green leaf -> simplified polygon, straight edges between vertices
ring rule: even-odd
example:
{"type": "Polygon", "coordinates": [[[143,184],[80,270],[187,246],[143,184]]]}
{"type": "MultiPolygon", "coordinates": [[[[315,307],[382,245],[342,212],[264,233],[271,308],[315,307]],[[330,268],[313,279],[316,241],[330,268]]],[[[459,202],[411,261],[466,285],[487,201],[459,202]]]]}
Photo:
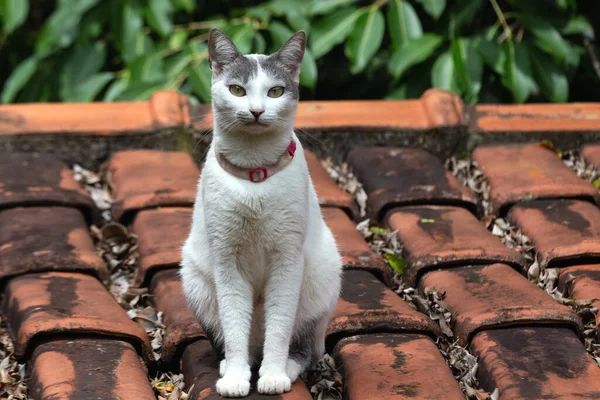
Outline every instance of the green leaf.
{"type": "Polygon", "coordinates": [[[531,48],[529,54],[534,78],[539,87],[542,94],[548,99],[554,102],[563,103],[567,102],[569,90],[569,83],[565,74],[548,55],[531,48]]]}
{"type": "Polygon", "coordinates": [[[64,48],[71,45],[79,33],[79,23],[81,18],[84,13],[97,4],[99,0],[59,0],[58,6],[43,26],[37,39],[35,46],[35,53],[41,53],[58,48],[64,48]]]}
{"type": "Polygon", "coordinates": [[[505,72],[502,78],[503,85],[510,90],[516,103],[523,103],[536,88],[532,77],[532,73],[529,58],[523,44],[517,43],[508,40],[503,43],[503,49],[505,53],[506,64],[504,68],[505,72]]]}
{"type": "Polygon", "coordinates": [[[164,70],[169,78],[177,77],[184,73],[190,64],[193,60],[193,55],[190,50],[186,50],[173,55],[164,60],[164,70]]]}
{"type": "Polygon", "coordinates": [[[403,46],[411,40],[421,37],[423,33],[423,30],[419,19],[414,9],[407,1],[399,0],[392,0],[388,7],[387,17],[388,27],[392,42],[393,49],[397,49],[403,46]]]}
{"type": "Polygon", "coordinates": [[[26,19],[29,11],[29,0],[0,0],[0,21],[2,21],[3,29],[6,33],[10,34],[22,25],[26,19]]]}
{"type": "Polygon", "coordinates": [[[440,55],[434,64],[432,70],[432,81],[433,87],[451,91],[455,93],[459,93],[458,83],[456,77],[454,62],[450,51],[446,51],[440,55]]]}
{"type": "Polygon", "coordinates": [[[354,74],[361,72],[367,65],[380,47],[383,39],[385,22],[382,12],[377,7],[371,7],[368,13],[363,14],[359,17],[353,30],[345,46],[345,54],[351,62],[351,72],[354,74]]]}
{"type": "Polygon", "coordinates": [[[236,25],[224,28],[224,30],[229,36],[236,46],[241,53],[244,54],[250,53],[252,48],[252,44],[253,38],[255,34],[255,28],[250,24],[242,24],[240,25],[236,25]]]}
{"type": "Polygon", "coordinates": [[[90,102],[94,100],[98,94],[113,78],[114,74],[110,72],[102,72],[91,76],[77,85],[62,91],[61,94],[62,100],[69,102],[90,102]]]}
{"type": "Polygon", "coordinates": [[[207,61],[205,61],[196,68],[191,69],[189,75],[189,80],[195,93],[196,93],[199,99],[205,103],[210,103],[211,99],[211,72],[207,61]]]}
{"type": "Polygon", "coordinates": [[[404,47],[397,49],[393,54],[389,66],[389,70],[392,76],[399,79],[401,75],[412,66],[424,61],[431,55],[442,42],[442,37],[437,35],[428,33],[407,43],[404,47]]]}
{"type": "Polygon", "coordinates": [[[135,84],[131,84],[122,92],[117,96],[116,101],[136,101],[147,100],[156,92],[160,90],[165,88],[166,81],[161,81],[159,82],[144,82],[135,84]]]}
{"type": "Polygon", "coordinates": [[[562,37],[557,29],[548,22],[544,20],[528,14],[515,14],[515,17],[528,29],[533,33],[537,45],[543,50],[552,55],[557,59],[562,61],[565,63],[571,63],[574,57],[573,50],[567,41],[562,37]]]}
{"type": "Polygon", "coordinates": [[[168,49],[173,50],[180,50],[186,45],[188,37],[188,32],[184,30],[175,30],[170,36],[167,41],[167,45],[168,49]]]}
{"type": "Polygon", "coordinates": [[[99,37],[104,30],[107,23],[110,17],[110,8],[99,6],[101,7],[96,7],[84,14],[79,25],[80,25],[81,29],[78,37],[80,42],[91,41],[99,37]]]}
{"type": "Polygon", "coordinates": [[[449,15],[448,32],[451,39],[453,39],[458,36],[463,26],[472,24],[473,20],[483,4],[483,0],[456,0],[452,2],[452,7],[450,10],[449,15]]]}
{"type": "Polygon", "coordinates": [[[473,103],[477,102],[479,93],[481,89],[481,82],[483,70],[483,65],[481,57],[474,45],[472,40],[464,39],[458,39],[452,42],[451,49],[460,90],[467,94],[466,99],[469,103],[473,103]]]}
{"type": "Polygon", "coordinates": [[[584,16],[578,15],[570,18],[566,24],[560,30],[561,34],[568,35],[580,34],[589,39],[593,39],[595,36],[594,29],[588,20],[584,16]]]}
{"type": "Polygon", "coordinates": [[[435,219],[427,218],[422,218],[420,222],[424,224],[431,224],[435,223],[435,219]]]}
{"type": "Polygon", "coordinates": [[[357,2],[357,0],[311,0],[306,7],[308,14],[312,16],[316,15],[325,14],[329,14],[333,12],[341,7],[345,6],[350,5],[357,2]]]}
{"type": "Polygon", "coordinates": [[[387,100],[403,100],[407,98],[407,88],[406,84],[403,85],[395,89],[391,92],[384,98],[387,100]]]}
{"type": "Polygon", "coordinates": [[[131,79],[131,83],[135,84],[142,82],[156,82],[165,78],[163,61],[159,53],[150,53],[138,57],[130,63],[131,79]]]}
{"type": "Polygon", "coordinates": [[[273,21],[269,26],[269,31],[271,38],[273,46],[272,52],[274,52],[279,50],[294,33],[285,25],[277,21],[273,21]]]}
{"type": "Polygon", "coordinates": [[[485,63],[493,69],[497,74],[502,75],[504,74],[504,69],[506,62],[506,54],[502,50],[495,38],[488,39],[487,37],[481,37],[477,42],[476,46],[478,49],[485,63]]]}
{"type": "MultiPolygon", "coordinates": [[[[51,101],[51,95],[52,87],[51,74],[39,67],[34,75],[30,79],[24,87],[20,90],[15,102],[27,103],[36,102],[47,102],[51,101]]],[[[56,100],[54,97],[52,100],[56,100]]]]}
{"type": "Polygon", "coordinates": [[[555,2],[558,7],[564,10],[566,10],[568,7],[568,1],[566,0],[556,0],[555,2]]]}
{"type": "Polygon", "coordinates": [[[286,20],[289,26],[296,31],[301,30],[308,34],[310,32],[311,24],[309,20],[306,17],[301,10],[295,8],[291,8],[286,11],[286,20]]]}
{"type": "Polygon", "coordinates": [[[266,22],[265,23],[269,21],[271,17],[271,13],[268,8],[261,6],[255,6],[257,7],[252,7],[245,10],[245,15],[251,17],[255,18],[262,22],[266,22]]]}
{"type": "Polygon", "coordinates": [[[310,4],[303,0],[273,0],[263,5],[274,14],[278,16],[282,16],[286,14],[289,10],[296,10],[300,12],[304,12],[310,4]]]}
{"type": "Polygon", "coordinates": [[[194,10],[196,5],[195,4],[195,0],[172,0],[174,6],[176,10],[183,10],[191,14],[194,10]]]}
{"type": "Polygon", "coordinates": [[[140,32],[143,25],[142,10],[140,7],[138,1],[126,1],[123,6],[119,9],[120,13],[117,22],[117,35],[121,56],[124,61],[128,63],[135,58],[143,53],[139,52],[138,39],[143,34],[140,32]]]}
{"type": "Polygon", "coordinates": [[[2,93],[0,98],[2,103],[12,103],[18,93],[27,83],[36,71],[40,60],[38,56],[34,55],[21,62],[12,72],[7,80],[5,81],[2,93]]]}
{"type": "Polygon", "coordinates": [[[111,83],[108,88],[104,96],[103,101],[108,102],[114,101],[118,96],[126,90],[129,84],[129,77],[125,77],[116,80],[111,83]]]}
{"type": "Polygon", "coordinates": [[[600,178],[596,178],[598,179],[595,179],[592,183],[595,188],[600,188],[600,178]]]}
{"type": "Polygon", "coordinates": [[[373,227],[370,227],[369,231],[375,235],[382,235],[390,232],[390,230],[389,229],[376,226],[371,226],[373,227]]]}
{"type": "Polygon", "coordinates": [[[93,75],[100,71],[106,59],[106,45],[102,42],[96,42],[92,45],[76,45],[67,60],[62,70],[60,77],[60,97],[65,101],[80,101],[81,95],[73,95],[77,88],[90,78],[93,75]]]}
{"type": "Polygon", "coordinates": [[[400,275],[402,275],[405,273],[406,261],[401,257],[395,254],[385,253],[384,256],[385,258],[388,262],[391,268],[400,275]]]}
{"type": "Polygon", "coordinates": [[[172,26],[171,19],[173,11],[173,8],[170,1],[166,0],[147,0],[147,4],[144,8],[144,12],[146,19],[151,27],[162,36],[165,37],[170,33],[172,26]]]}
{"type": "Polygon", "coordinates": [[[264,54],[264,53],[266,49],[266,42],[263,36],[263,35],[258,32],[257,32],[253,38],[254,42],[252,48],[253,46],[253,52],[259,54],[264,54]]]}
{"type": "Polygon", "coordinates": [[[305,51],[304,58],[301,67],[299,79],[301,85],[310,88],[315,88],[317,81],[317,74],[318,74],[316,62],[309,49],[307,48],[305,51]]]}
{"type": "Polygon", "coordinates": [[[432,17],[437,20],[441,15],[446,7],[446,0],[417,0],[423,7],[426,12],[432,17]]]}
{"type": "Polygon", "coordinates": [[[315,26],[312,31],[311,41],[311,49],[314,56],[317,59],[330,51],[334,47],[344,41],[352,31],[356,20],[364,11],[353,8],[349,8],[338,11],[326,17],[315,26]]]}

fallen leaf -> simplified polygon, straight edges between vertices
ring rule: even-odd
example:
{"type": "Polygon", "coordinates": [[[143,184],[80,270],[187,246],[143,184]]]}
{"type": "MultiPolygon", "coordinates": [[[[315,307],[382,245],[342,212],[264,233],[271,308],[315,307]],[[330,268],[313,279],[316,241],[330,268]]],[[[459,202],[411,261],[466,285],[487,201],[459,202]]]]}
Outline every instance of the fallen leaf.
{"type": "Polygon", "coordinates": [[[540,146],[545,148],[554,152],[559,156],[557,157],[562,157],[562,152],[557,148],[554,145],[551,141],[547,140],[543,140],[539,142],[539,144],[540,146]]]}
{"type": "Polygon", "coordinates": [[[395,272],[396,272],[401,276],[405,273],[406,261],[398,255],[386,253],[384,257],[395,272]]]}

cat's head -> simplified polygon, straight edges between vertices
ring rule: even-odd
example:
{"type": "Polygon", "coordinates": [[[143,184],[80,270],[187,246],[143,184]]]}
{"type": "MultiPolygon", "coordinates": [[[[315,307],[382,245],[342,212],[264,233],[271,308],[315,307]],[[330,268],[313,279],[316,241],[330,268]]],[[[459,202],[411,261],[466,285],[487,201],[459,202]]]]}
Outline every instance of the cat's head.
{"type": "Polygon", "coordinates": [[[279,132],[291,129],[299,97],[298,87],[300,68],[304,55],[306,36],[303,31],[296,32],[276,53],[270,55],[254,54],[242,55],[228,36],[222,31],[215,29],[210,32],[209,45],[209,64],[212,71],[212,83],[211,88],[214,116],[222,134],[227,134],[233,132],[240,133],[261,134],[271,132],[279,132]]]}

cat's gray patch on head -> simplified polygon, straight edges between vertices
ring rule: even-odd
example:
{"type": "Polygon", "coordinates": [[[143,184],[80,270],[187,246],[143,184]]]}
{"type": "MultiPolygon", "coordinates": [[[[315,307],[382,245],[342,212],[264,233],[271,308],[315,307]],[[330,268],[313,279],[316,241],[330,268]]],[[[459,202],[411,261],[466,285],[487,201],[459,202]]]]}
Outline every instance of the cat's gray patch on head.
{"type": "Polygon", "coordinates": [[[298,84],[294,80],[292,76],[285,68],[285,66],[280,63],[277,58],[277,53],[270,56],[261,58],[259,62],[261,68],[265,73],[267,75],[273,78],[283,81],[285,85],[285,89],[291,92],[294,99],[299,99],[299,93],[298,84]]]}
{"type": "Polygon", "coordinates": [[[246,84],[252,79],[256,77],[258,70],[258,63],[255,59],[245,56],[241,55],[236,58],[232,63],[227,66],[224,72],[226,79],[236,80],[246,84]]]}

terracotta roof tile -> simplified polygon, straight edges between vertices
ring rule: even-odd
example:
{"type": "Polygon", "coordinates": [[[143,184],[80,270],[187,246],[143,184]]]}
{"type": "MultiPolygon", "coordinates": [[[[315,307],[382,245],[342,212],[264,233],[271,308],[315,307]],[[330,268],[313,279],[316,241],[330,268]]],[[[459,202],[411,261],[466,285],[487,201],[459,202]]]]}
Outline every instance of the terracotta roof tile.
{"type": "Polygon", "coordinates": [[[495,264],[486,266],[469,266],[447,270],[429,272],[422,279],[420,285],[422,291],[426,286],[446,293],[445,301],[456,320],[453,330],[461,344],[466,344],[477,331],[513,325],[561,325],[570,326],[578,331],[582,331],[581,320],[568,307],[560,305],[552,298],[510,267],[503,264],[495,264]]]}
{"type": "Polygon", "coordinates": [[[342,209],[352,218],[358,217],[358,209],[352,197],[349,193],[343,191],[333,180],[315,155],[309,151],[305,149],[305,156],[308,166],[311,179],[313,183],[319,200],[319,204],[323,207],[337,207],[342,209]]]}
{"type": "Polygon", "coordinates": [[[473,158],[478,164],[490,184],[491,214],[505,215],[514,204],[535,199],[562,198],[570,198],[587,199],[597,203],[599,198],[598,190],[588,183],[580,179],[569,168],[565,166],[555,153],[537,144],[529,145],[503,145],[479,147],[473,153],[473,158]]]}
{"type": "Polygon", "coordinates": [[[600,166],[600,144],[588,144],[582,148],[582,154],[588,161],[597,166],[600,166]]]}
{"type": "Polygon", "coordinates": [[[492,235],[471,213],[462,208],[446,206],[413,206],[394,209],[388,213],[388,224],[392,230],[398,230],[398,237],[403,245],[403,249],[409,268],[404,277],[410,284],[414,285],[423,273],[434,268],[450,267],[458,265],[502,262],[521,269],[525,266],[525,261],[519,253],[504,246],[500,240],[492,235]]]}
{"type": "Polygon", "coordinates": [[[346,269],[361,269],[371,272],[388,285],[392,285],[392,271],[381,256],[372,251],[360,232],[356,228],[354,223],[350,219],[342,210],[334,208],[323,208],[322,213],[326,223],[331,230],[335,238],[346,269]]]}
{"type": "Polygon", "coordinates": [[[64,206],[78,208],[85,212],[88,217],[94,217],[94,204],[89,196],[74,179],[70,169],[63,163],[52,155],[45,154],[41,155],[35,155],[28,153],[7,153],[0,156],[0,209],[23,206],[64,206]]]}
{"type": "Polygon", "coordinates": [[[134,233],[138,236],[139,255],[138,266],[136,270],[135,281],[137,285],[147,283],[153,273],[161,269],[178,267],[181,261],[181,248],[190,230],[192,214],[192,208],[166,208],[143,210],[136,215],[132,228],[134,233]]]}
{"type": "Polygon", "coordinates": [[[545,200],[528,202],[514,207],[511,212],[511,218],[524,232],[534,244],[542,266],[557,267],[589,260],[594,258],[600,260],[600,210],[593,204],[582,201],[559,199],[561,200],[545,200]]]}
{"type": "Polygon", "coordinates": [[[2,118],[0,118],[0,134],[22,134],[115,135],[154,131],[160,129],[186,125],[190,123],[187,97],[173,91],[161,91],[156,93],[147,102],[82,103],[72,104],[46,103],[2,105],[2,118]]]}
{"type": "Polygon", "coordinates": [[[336,357],[346,379],[346,392],[348,400],[417,399],[436,399],[461,400],[465,398],[447,366],[438,349],[430,338],[419,334],[372,334],[345,338],[338,343],[335,349],[336,357]]]}
{"type": "Polygon", "coordinates": [[[177,270],[167,270],[158,272],[154,275],[150,289],[155,301],[157,310],[163,312],[163,322],[166,327],[165,333],[163,337],[163,344],[161,352],[161,357],[164,362],[169,363],[176,362],[181,355],[185,346],[189,343],[205,336],[203,331],[200,325],[188,307],[184,296],[180,278],[177,270]]]}
{"type": "Polygon", "coordinates": [[[515,327],[481,332],[474,337],[471,347],[472,352],[479,357],[478,378],[482,387],[488,390],[499,388],[501,399],[549,399],[600,398],[600,368],[586,352],[583,345],[574,333],[568,329],[553,327],[515,327]]]}
{"type": "Polygon", "coordinates": [[[108,276],[108,271],[102,259],[96,254],[94,246],[88,232],[88,228],[83,216],[79,210],[73,208],[59,207],[28,207],[26,208],[16,208],[0,211],[0,279],[31,272],[56,271],[80,271],[93,274],[102,280],[106,280],[108,276]]]}
{"type": "MultiPolygon", "coordinates": [[[[182,364],[182,370],[185,376],[193,377],[185,382],[188,388],[193,385],[194,387],[190,394],[190,400],[212,400],[223,399],[215,392],[215,384],[219,377],[219,361],[215,352],[210,344],[208,340],[200,340],[186,347],[183,357],[182,364]]],[[[299,378],[292,386],[292,391],[282,395],[274,396],[261,395],[256,392],[255,389],[251,389],[250,395],[246,398],[252,400],[311,400],[312,398],[308,390],[302,381],[299,378]]]]}
{"type": "Polygon", "coordinates": [[[511,105],[497,105],[485,104],[475,106],[469,117],[469,129],[474,132],[513,132],[517,133],[534,132],[558,132],[564,135],[567,132],[582,132],[597,131],[600,127],[600,104],[533,104],[511,105]]]}
{"type": "Polygon", "coordinates": [[[329,342],[334,342],[341,337],[365,333],[390,332],[422,332],[433,335],[439,332],[438,326],[426,316],[413,309],[408,303],[404,301],[395,293],[380,282],[371,274],[365,271],[355,270],[348,270],[344,272],[341,297],[337,304],[333,318],[328,327],[329,342]]]}
{"type": "Polygon", "coordinates": [[[112,340],[79,338],[71,340],[62,340],[47,342],[38,346],[32,354],[30,368],[31,380],[29,384],[29,396],[36,399],[92,399],[151,400],[155,398],[147,377],[147,373],[133,347],[128,343],[112,340]]]}
{"type": "Polygon", "coordinates": [[[420,149],[379,147],[355,147],[348,155],[348,162],[368,195],[367,207],[372,219],[382,221],[386,213],[393,207],[410,205],[431,204],[455,205],[464,207],[473,212],[477,212],[477,199],[475,195],[462,185],[445,169],[440,161],[432,155],[420,149]]]}
{"type": "MultiPolygon", "coordinates": [[[[562,269],[560,274],[558,288],[560,292],[565,294],[565,297],[571,297],[577,300],[594,300],[592,304],[596,309],[600,309],[600,264],[592,264],[590,265],[580,265],[562,269]]],[[[596,328],[600,327],[600,313],[596,312],[595,319],[596,328]]],[[[596,341],[600,343],[600,330],[596,330],[596,341]]]]}
{"type": "Polygon", "coordinates": [[[143,355],[149,356],[149,340],[143,328],[131,320],[100,282],[88,275],[73,273],[49,272],[38,274],[29,274],[14,278],[7,285],[3,301],[3,313],[7,316],[10,335],[15,341],[15,353],[20,357],[25,356],[33,338],[64,335],[85,334],[124,339],[133,342],[143,355]]]}
{"type": "Polygon", "coordinates": [[[114,199],[113,208],[113,218],[119,220],[130,218],[133,213],[143,209],[161,206],[192,206],[195,199],[199,171],[198,167],[189,154],[182,152],[174,152],[147,150],[130,150],[116,153],[111,158],[107,166],[107,179],[111,185],[114,199]]]}

